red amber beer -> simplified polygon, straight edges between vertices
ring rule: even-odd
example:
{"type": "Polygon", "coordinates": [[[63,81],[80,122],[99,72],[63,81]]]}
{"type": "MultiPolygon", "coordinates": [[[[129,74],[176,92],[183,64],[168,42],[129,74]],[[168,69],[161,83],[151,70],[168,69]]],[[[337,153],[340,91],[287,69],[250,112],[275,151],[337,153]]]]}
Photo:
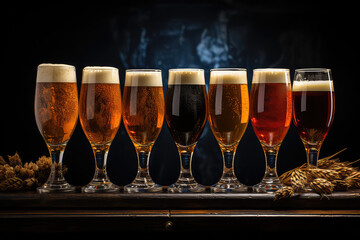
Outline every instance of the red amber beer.
{"type": "Polygon", "coordinates": [[[283,140],[287,133],[291,123],[292,115],[292,95],[289,71],[288,69],[255,69],[253,73],[253,78],[250,96],[250,115],[251,121],[254,131],[262,146],[266,156],[266,171],[263,180],[258,184],[253,186],[253,190],[259,192],[273,192],[282,187],[282,185],[276,173],[276,164],[278,151],[283,140]]]}
{"type": "Polygon", "coordinates": [[[283,71],[265,72],[259,70],[258,72],[254,71],[254,77],[251,90],[251,101],[250,106],[252,126],[260,142],[265,145],[270,147],[280,145],[288,131],[291,123],[292,111],[292,98],[291,85],[287,78],[284,78],[285,74],[283,71]]]}

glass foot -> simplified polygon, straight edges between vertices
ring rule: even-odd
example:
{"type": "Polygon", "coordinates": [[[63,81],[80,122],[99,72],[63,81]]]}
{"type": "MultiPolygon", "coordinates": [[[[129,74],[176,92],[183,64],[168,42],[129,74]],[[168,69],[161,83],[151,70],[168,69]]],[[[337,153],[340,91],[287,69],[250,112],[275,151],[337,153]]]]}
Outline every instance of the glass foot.
{"type": "Polygon", "coordinates": [[[233,192],[235,193],[240,192],[247,192],[248,187],[245,185],[239,182],[237,179],[225,180],[220,179],[219,182],[212,186],[211,187],[211,192],[218,192],[222,193],[233,192]]]}
{"type": "Polygon", "coordinates": [[[92,182],[82,188],[82,192],[89,193],[94,193],[111,192],[118,192],[120,189],[121,188],[117,186],[109,181],[92,181],[92,182]]]}
{"type": "Polygon", "coordinates": [[[253,186],[252,188],[254,192],[271,193],[275,192],[280,189],[283,188],[283,185],[278,178],[264,178],[260,183],[253,186]]]}
{"type": "Polygon", "coordinates": [[[75,192],[76,190],[75,186],[73,186],[68,183],[64,180],[59,180],[61,181],[55,181],[50,183],[46,183],[42,186],[37,188],[37,192],[40,193],[60,193],[71,192],[75,192]]]}
{"type": "Polygon", "coordinates": [[[206,187],[202,185],[197,183],[194,179],[190,179],[184,178],[186,179],[178,179],[178,181],[168,187],[168,192],[173,193],[187,193],[191,192],[194,193],[204,192],[206,191],[206,187]]]}
{"type": "Polygon", "coordinates": [[[142,179],[136,179],[131,183],[125,186],[124,187],[124,192],[130,193],[145,192],[161,192],[163,191],[163,187],[161,185],[157,184],[150,179],[146,178],[142,179]]]}

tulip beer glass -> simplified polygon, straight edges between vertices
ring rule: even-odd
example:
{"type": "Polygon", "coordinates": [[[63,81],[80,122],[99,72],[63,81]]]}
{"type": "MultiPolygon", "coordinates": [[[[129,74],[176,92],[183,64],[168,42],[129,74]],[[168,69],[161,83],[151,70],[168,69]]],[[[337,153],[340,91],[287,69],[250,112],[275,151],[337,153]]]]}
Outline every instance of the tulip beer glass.
{"type": "Polygon", "coordinates": [[[75,67],[63,64],[40,64],[37,69],[37,73],[35,99],[34,109],[37,126],[49,150],[52,161],[52,165],[50,175],[45,184],[37,189],[39,193],[58,192],[71,192],[75,191],[75,187],[70,185],[64,178],[62,166],[63,154],[67,144],[75,128],[78,117],[78,95],[77,88],[75,67]]]}
{"type": "Polygon", "coordinates": [[[95,159],[95,173],[90,183],[82,188],[82,192],[115,192],[120,188],[112,183],[107,176],[106,167],[108,152],[112,142],[119,128],[121,119],[121,96],[118,69],[113,67],[94,67],[92,66],[83,68],[82,82],[80,94],[79,111],[80,122],[83,130],[93,150],[95,159]]]}
{"type": "Polygon", "coordinates": [[[288,69],[278,69],[254,69],[250,97],[250,118],[254,131],[260,142],[265,154],[266,162],[266,167],[265,174],[262,180],[259,184],[253,186],[253,190],[257,192],[273,192],[282,187],[282,185],[278,177],[276,170],[277,155],[282,142],[287,133],[291,123],[292,113],[292,98],[290,78],[288,69]]]}
{"type": "Polygon", "coordinates": [[[308,168],[316,168],[320,149],[326,137],[334,119],[335,107],[335,98],[333,81],[330,69],[318,68],[311,68],[307,69],[296,69],[293,84],[293,122],[304,145],[307,155],[308,168]]]}
{"type": "Polygon", "coordinates": [[[196,182],[192,174],[191,168],[192,156],[196,145],[205,125],[207,118],[207,98],[205,85],[204,70],[202,69],[170,69],[165,104],[166,111],[165,116],[170,132],[178,149],[180,157],[180,175],[177,181],[168,187],[168,192],[200,192],[205,191],[205,187],[196,182]]]}
{"type": "Polygon", "coordinates": [[[234,172],[234,158],[237,147],[247,127],[249,119],[249,97],[247,81],[247,74],[246,69],[235,69],[237,68],[225,69],[212,69],[210,72],[210,81],[208,99],[209,122],[213,133],[221,149],[223,158],[223,174],[219,182],[211,187],[212,192],[238,192],[247,191],[247,186],[246,186],[239,182],[234,172]]]}
{"type": "Polygon", "coordinates": [[[128,69],[126,71],[125,84],[123,98],[123,117],[124,125],[129,136],[133,143],[137,153],[138,161],[138,170],[134,181],[124,187],[124,192],[157,192],[162,191],[162,187],[154,182],[150,176],[148,166],[150,155],[152,148],[161,131],[163,124],[165,112],[165,107],[162,80],[161,70],[151,69],[128,69]]]}

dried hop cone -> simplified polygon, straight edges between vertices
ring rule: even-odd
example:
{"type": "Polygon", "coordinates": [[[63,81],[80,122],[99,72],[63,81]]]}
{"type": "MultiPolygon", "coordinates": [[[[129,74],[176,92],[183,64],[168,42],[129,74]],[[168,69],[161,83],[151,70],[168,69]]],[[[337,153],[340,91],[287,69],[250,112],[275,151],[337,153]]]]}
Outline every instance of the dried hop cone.
{"type": "Polygon", "coordinates": [[[310,183],[310,187],[316,192],[320,194],[330,194],[333,192],[334,186],[331,182],[325,179],[321,178],[317,178],[310,183]]]}
{"type": "Polygon", "coordinates": [[[37,184],[41,185],[46,182],[47,178],[48,178],[51,171],[52,162],[50,157],[49,157],[44,156],[40,157],[36,163],[36,164],[38,167],[38,179],[37,179],[39,183],[37,184]]]}
{"type": "Polygon", "coordinates": [[[18,165],[22,165],[22,161],[18,153],[16,151],[15,155],[12,156],[8,155],[9,165],[13,167],[17,166],[18,165]]]}
{"type": "Polygon", "coordinates": [[[23,185],[23,180],[17,177],[11,177],[13,178],[9,178],[4,181],[2,181],[0,185],[0,189],[3,191],[17,191],[22,189],[23,185]]]}
{"type": "Polygon", "coordinates": [[[288,198],[292,197],[294,193],[294,189],[292,187],[286,186],[280,189],[275,192],[275,200],[284,199],[284,198],[288,198]]]}
{"type": "Polygon", "coordinates": [[[36,178],[32,177],[33,178],[28,178],[24,180],[23,186],[25,190],[32,190],[36,188],[38,184],[38,182],[36,178]]]}
{"type": "Polygon", "coordinates": [[[0,158],[0,166],[3,165],[7,164],[7,163],[3,157],[1,155],[0,158]]]}

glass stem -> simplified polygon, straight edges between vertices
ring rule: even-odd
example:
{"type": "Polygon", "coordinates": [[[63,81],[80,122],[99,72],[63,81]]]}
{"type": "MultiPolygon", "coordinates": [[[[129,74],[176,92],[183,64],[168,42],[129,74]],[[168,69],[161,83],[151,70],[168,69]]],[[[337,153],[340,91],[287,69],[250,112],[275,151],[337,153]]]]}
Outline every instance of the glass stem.
{"type": "Polygon", "coordinates": [[[109,181],[107,177],[106,168],[106,164],[107,160],[108,152],[107,150],[100,149],[96,149],[96,148],[92,151],[94,151],[95,161],[95,172],[94,176],[93,181],[98,182],[105,182],[109,181]]]}
{"type": "Polygon", "coordinates": [[[191,166],[193,153],[196,144],[192,145],[194,146],[185,147],[181,146],[178,146],[178,149],[180,157],[181,166],[180,170],[180,174],[179,179],[188,180],[186,181],[191,181],[194,179],[192,175],[191,166]]]}
{"type": "Polygon", "coordinates": [[[143,147],[141,146],[136,148],[138,159],[138,170],[137,174],[136,179],[146,179],[150,178],[149,170],[148,166],[150,155],[151,150],[152,146],[147,146],[143,147]]]}
{"type": "Polygon", "coordinates": [[[277,158],[280,145],[279,146],[273,147],[265,147],[264,145],[264,150],[266,158],[266,169],[264,179],[273,178],[278,178],[278,176],[276,170],[277,158]]]}
{"type": "Polygon", "coordinates": [[[63,174],[62,162],[63,158],[64,150],[52,149],[50,149],[50,153],[52,161],[51,171],[48,179],[47,182],[54,183],[60,182],[64,182],[65,180],[63,174]]]}
{"type": "Polygon", "coordinates": [[[307,155],[307,158],[308,168],[311,169],[317,168],[317,163],[319,154],[319,150],[318,149],[313,147],[305,146],[307,155]]]}
{"type": "Polygon", "coordinates": [[[235,178],[236,178],[234,171],[234,159],[236,146],[235,148],[227,149],[222,149],[223,161],[223,173],[221,179],[221,181],[231,180],[235,178]]]}

